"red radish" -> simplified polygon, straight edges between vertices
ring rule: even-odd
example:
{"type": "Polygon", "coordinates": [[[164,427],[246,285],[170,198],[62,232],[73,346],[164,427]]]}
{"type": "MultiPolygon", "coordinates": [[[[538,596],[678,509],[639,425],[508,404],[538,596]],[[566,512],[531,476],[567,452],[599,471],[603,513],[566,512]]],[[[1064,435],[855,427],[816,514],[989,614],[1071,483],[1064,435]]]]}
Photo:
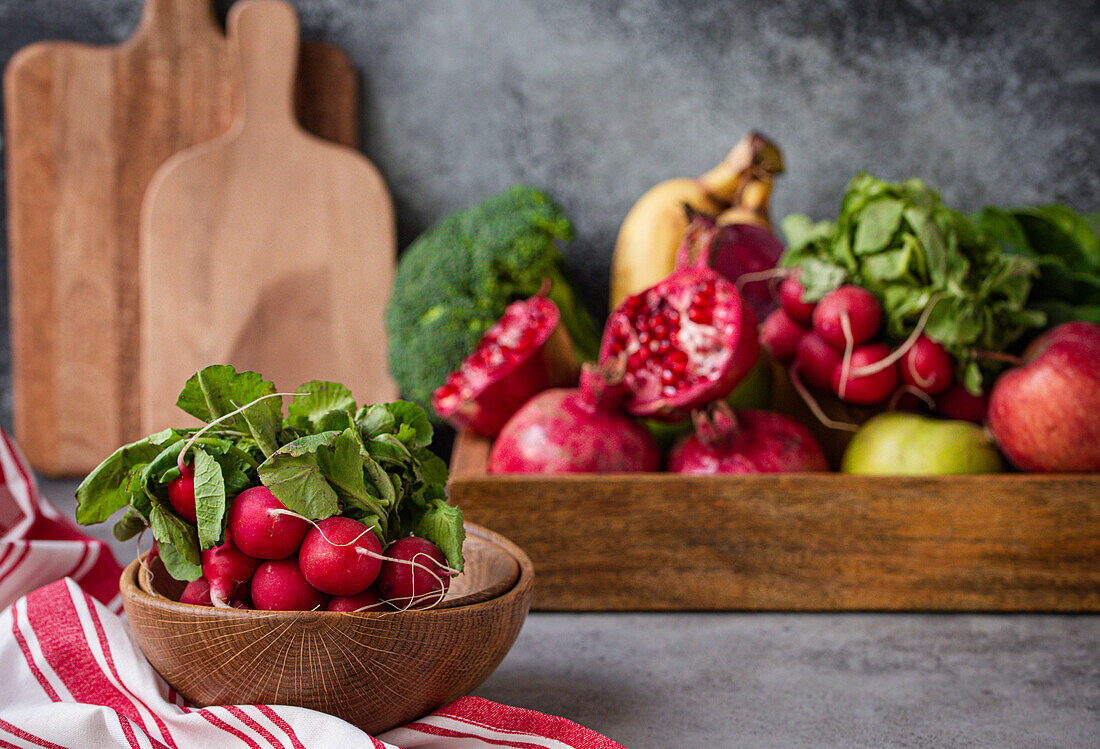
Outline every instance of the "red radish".
{"type": "Polygon", "coordinates": [[[815,332],[811,331],[804,334],[797,344],[795,353],[793,366],[797,369],[800,376],[808,385],[823,390],[831,388],[833,370],[842,363],[842,354],[835,349],[815,332]]]}
{"type": "Polygon", "coordinates": [[[257,610],[287,611],[311,611],[325,608],[330,597],[316,589],[308,583],[301,571],[296,556],[284,559],[267,561],[261,564],[253,576],[251,587],[252,601],[257,610]]]}
{"type": "Polygon", "coordinates": [[[328,602],[327,611],[351,612],[362,611],[382,611],[391,608],[379,596],[376,590],[372,587],[354,596],[344,596],[334,597],[328,602]]]}
{"type": "Polygon", "coordinates": [[[873,339],[881,329],[884,313],[881,305],[873,294],[862,287],[851,285],[846,285],[838,288],[823,297],[817,304],[813,311],[812,320],[813,329],[835,348],[845,350],[847,343],[847,337],[844,332],[842,318],[847,314],[853,345],[857,346],[873,339]]]}
{"type": "Polygon", "coordinates": [[[487,437],[494,437],[507,421],[529,398],[547,388],[573,385],[577,376],[577,366],[565,327],[559,324],[560,314],[556,305],[540,294],[525,301],[514,302],[507,307],[502,317],[483,335],[475,349],[433,394],[432,405],[435,411],[455,428],[468,430],[487,437]]]}
{"type": "Polygon", "coordinates": [[[834,394],[848,402],[865,405],[878,403],[888,399],[898,386],[898,372],[896,364],[892,363],[873,373],[860,376],[853,376],[852,371],[862,367],[873,365],[890,356],[892,352],[887,345],[878,343],[857,346],[853,351],[846,372],[843,361],[834,368],[831,379],[831,387],[834,394]]]}
{"type": "Polygon", "coordinates": [[[408,536],[395,541],[386,550],[386,558],[383,562],[376,586],[380,597],[399,609],[426,608],[435,605],[443,599],[450,584],[450,572],[446,564],[446,556],[433,542],[414,536],[408,536]]]}
{"type": "Polygon", "coordinates": [[[600,361],[604,365],[625,356],[626,409],[634,415],[672,422],[684,418],[692,409],[728,395],[755,364],[759,353],[755,318],[734,285],[708,266],[717,232],[698,216],[690,225],[680,249],[676,271],[654,287],[624,300],[608,319],[601,344],[600,361]],[[695,244],[701,247],[697,258],[692,262],[689,258],[695,244]]]}
{"type": "Polygon", "coordinates": [[[733,412],[720,405],[708,413],[700,411],[694,414],[695,432],[681,439],[669,455],[669,471],[686,474],[749,473],[769,473],[828,470],[827,462],[821,447],[808,429],[790,418],[777,413],[749,410],[733,412]]]}
{"type": "Polygon", "coordinates": [[[984,423],[988,409],[989,401],[988,396],[984,393],[976,396],[972,394],[960,383],[956,383],[936,398],[936,409],[939,414],[949,419],[969,421],[978,424],[984,423]]]}
{"type": "Polygon", "coordinates": [[[799,341],[805,333],[805,329],[789,316],[784,309],[780,308],[770,313],[760,326],[759,339],[762,346],[778,361],[786,364],[791,362],[794,358],[799,341]]]}
{"type": "Polygon", "coordinates": [[[762,319],[775,308],[775,301],[769,289],[767,280],[746,280],[741,278],[747,274],[758,274],[775,268],[784,250],[783,246],[771,232],[759,226],[748,224],[733,224],[718,227],[710,264],[718,273],[739,286],[743,298],[758,319],[762,319]]]}
{"type": "Polygon", "coordinates": [[[195,524],[197,520],[194,491],[194,469],[192,464],[184,464],[180,476],[175,479],[168,484],[168,500],[179,516],[195,524]]]}
{"type": "Polygon", "coordinates": [[[1057,326],[1036,339],[1025,352],[1025,363],[1002,374],[995,382],[989,400],[988,423],[999,448],[1016,467],[1025,471],[1063,472],[1100,472],[1100,325],[1086,322],[1072,322],[1057,326]]]}
{"type": "Polygon", "coordinates": [[[287,513],[287,509],[266,486],[257,486],[240,493],[232,502],[228,511],[227,529],[238,548],[251,557],[263,559],[282,559],[297,552],[310,527],[309,521],[287,513]]]}
{"type": "Polygon", "coordinates": [[[488,468],[490,473],[544,473],[656,471],[660,462],[660,451],[650,432],[620,410],[626,388],[621,369],[602,369],[590,362],[583,364],[579,389],[552,389],[535,396],[507,423],[495,441],[490,453],[488,468]]]}
{"type": "Polygon", "coordinates": [[[799,281],[796,276],[789,276],[780,283],[778,291],[780,305],[791,318],[803,326],[810,326],[815,303],[803,301],[803,296],[805,292],[805,288],[799,281]]]}
{"type": "Polygon", "coordinates": [[[201,563],[203,576],[209,584],[209,594],[214,606],[225,607],[229,605],[230,599],[237,595],[242,587],[247,584],[259,565],[261,561],[242,552],[232,541],[230,532],[227,528],[225,540],[223,544],[201,552],[201,563]]]}
{"type": "Polygon", "coordinates": [[[309,532],[302,543],[298,558],[301,569],[306,579],[312,586],[325,593],[341,596],[351,596],[360,593],[371,585],[378,576],[381,563],[382,545],[370,527],[351,518],[343,517],[330,517],[319,522],[309,532]]]}
{"type": "Polygon", "coordinates": [[[188,583],[181,595],[179,599],[181,603],[196,605],[213,606],[210,594],[210,585],[203,577],[199,579],[188,583]]]}
{"type": "Polygon", "coordinates": [[[906,352],[899,363],[901,380],[906,384],[917,388],[930,395],[937,395],[947,390],[953,384],[955,361],[942,345],[922,334],[906,352]]]}

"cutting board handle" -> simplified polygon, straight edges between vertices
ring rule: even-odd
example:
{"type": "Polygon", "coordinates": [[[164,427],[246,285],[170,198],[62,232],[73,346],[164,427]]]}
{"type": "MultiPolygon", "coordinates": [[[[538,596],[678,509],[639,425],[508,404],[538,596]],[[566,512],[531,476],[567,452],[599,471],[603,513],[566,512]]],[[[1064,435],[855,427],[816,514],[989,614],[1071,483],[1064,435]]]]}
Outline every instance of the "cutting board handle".
{"type": "Polygon", "coordinates": [[[284,126],[293,129],[297,128],[294,112],[294,89],[299,48],[299,23],[295,8],[283,0],[242,0],[231,7],[227,23],[232,56],[236,64],[241,86],[243,127],[247,132],[249,122],[264,124],[264,130],[270,133],[270,128],[284,126]]]}
{"type": "Polygon", "coordinates": [[[139,37],[149,34],[155,34],[162,30],[207,28],[220,33],[212,0],[145,0],[138,31],[135,36],[139,37]]]}

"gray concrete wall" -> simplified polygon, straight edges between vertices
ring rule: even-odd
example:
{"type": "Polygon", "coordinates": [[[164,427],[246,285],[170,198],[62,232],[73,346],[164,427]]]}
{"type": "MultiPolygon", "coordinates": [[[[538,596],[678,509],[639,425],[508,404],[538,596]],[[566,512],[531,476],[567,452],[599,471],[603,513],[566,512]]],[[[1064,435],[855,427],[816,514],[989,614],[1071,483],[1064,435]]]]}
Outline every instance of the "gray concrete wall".
{"type": "MultiPolygon", "coordinates": [[[[1057,2],[916,0],[885,2],[821,0],[691,2],[687,0],[296,0],[306,37],[333,42],[348,52],[362,76],[362,148],[387,177],[397,205],[401,246],[444,213],[519,181],[543,187],[567,208],[579,235],[566,254],[594,308],[604,304],[610,250],[619,221],[636,197],[649,185],[668,176],[697,173],[711,165],[749,128],[761,129],[783,146],[789,170],[774,195],[777,216],[797,210],[822,218],[834,212],[847,179],[863,168],[891,180],[919,176],[938,186],[952,204],[968,209],[987,203],[1067,202],[1080,210],[1100,208],[1100,55],[1100,2],[1075,0],[1057,2]]],[[[0,0],[0,64],[28,42],[53,38],[105,43],[124,39],[138,22],[139,0],[0,0]]],[[[5,291],[0,346],[0,421],[9,422],[10,392],[5,291]]],[[[0,218],[0,248],[7,244],[0,218]]]]}

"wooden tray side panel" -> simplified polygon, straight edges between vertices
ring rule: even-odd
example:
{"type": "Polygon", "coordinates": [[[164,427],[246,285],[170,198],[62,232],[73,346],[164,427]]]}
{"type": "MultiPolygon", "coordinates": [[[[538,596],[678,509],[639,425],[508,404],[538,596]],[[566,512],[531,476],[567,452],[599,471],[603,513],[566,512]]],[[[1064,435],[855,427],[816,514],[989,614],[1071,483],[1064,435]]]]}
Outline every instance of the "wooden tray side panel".
{"type": "Polygon", "coordinates": [[[462,437],[457,444],[450,495],[468,519],[510,537],[530,555],[539,576],[533,607],[545,610],[771,610],[1100,611],[1100,477],[1021,475],[926,477],[864,477],[830,474],[689,477],[655,474],[600,476],[485,476],[467,468],[485,441],[462,437]]]}

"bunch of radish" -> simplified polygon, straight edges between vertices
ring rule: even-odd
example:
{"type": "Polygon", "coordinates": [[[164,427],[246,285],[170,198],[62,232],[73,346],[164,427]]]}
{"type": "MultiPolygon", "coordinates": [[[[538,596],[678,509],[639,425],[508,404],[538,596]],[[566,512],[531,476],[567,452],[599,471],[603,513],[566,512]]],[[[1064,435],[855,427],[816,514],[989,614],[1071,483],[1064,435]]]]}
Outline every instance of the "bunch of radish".
{"type": "Polygon", "coordinates": [[[828,293],[816,303],[804,301],[804,288],[796,276],[788,276],[778,285],[779,306],[760,325],[760,342],[777,361],[789,365],[793,383],[830,392],[844,402],[865,406],[886,405],[896,408],[933,408],[945,416],[981,422],[984,415],[984,399],[969,394],[955,380],[956,361],[942,346],[918,330],[894,350],[880,339],[884,316],[882,305],[870,291],[856,285],[843,285],[828,293]]]}
{"type": "MultiPolygon", "coordinates": [[[[396,540],[384,550],[374,529],[350,517],[334,516],[315,523],[287,509],[266,486],[257,486],[240,493],[230,505],[224,543],[202,552],[202,577],[187,584],[180,601],[192,604],[279,611],[310,610],[349,611],[403,610],[431,607],[443,599],[454,573],[440,548],[426,539],[410,536],[396,540]]],[[[170,496],[186,501],[186,477],[181,475],[177,485],[170,496]]]]}

